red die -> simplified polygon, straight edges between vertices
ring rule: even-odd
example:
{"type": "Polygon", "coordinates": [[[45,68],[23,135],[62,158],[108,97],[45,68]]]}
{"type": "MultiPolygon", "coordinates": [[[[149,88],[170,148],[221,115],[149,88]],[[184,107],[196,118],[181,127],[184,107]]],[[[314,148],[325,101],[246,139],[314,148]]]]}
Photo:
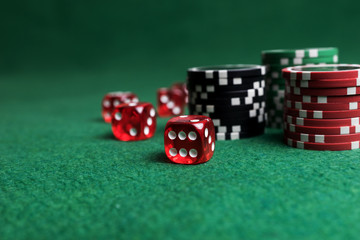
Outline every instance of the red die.
{"type": "Polygon", "coordinates": [[[183,164],[197,164],[207,162],[213,155],[215,147],[215,130],[211,118],[205,116],[195,115],[190,115],[188,116],[181,116],[170,119],[167,123],[165,128],[164,141],[166,155],[172,162],[183,164]]]}
{"type": "Polygon", "coordinates": [[[171,87],[171,89],[179,89],[182,93],[182,97],[184,105],[188,103],[188,89],[187,91],[186,83],[174,83],[171,87]]]}
{"type": "Polygon", "coordinates": [[[158,94],[157,101],[158,111],[158,115],[161,117],[166,117],[170,116],[179,115],[183,113],[183,109],[184,105],[183,101],[183,94],[181,90],[179,89],[174,89],[160,88],[157,93],[158,94]]]}
{"type": "Polygon", "coordinates": [[[117,106],[123,103],[138,102],[138,97],[134,94],[130,92],[110,92],[105,95],[102,101],[102,115],[104,119],[105,122],[110,123],[111,121],[111,116],[112,112],[115,108],[117,106]]]}
{"type": "Polygon", "coordinates": [[[112,129],[114,136],[118,139],[122,141],[133,141],[142,140],[150,138],[154,135],[156,128],[156,124],[155,109],[151,103],[129,103],[125,104],[122,104],[116,107],[112,114],[112,129]]]}

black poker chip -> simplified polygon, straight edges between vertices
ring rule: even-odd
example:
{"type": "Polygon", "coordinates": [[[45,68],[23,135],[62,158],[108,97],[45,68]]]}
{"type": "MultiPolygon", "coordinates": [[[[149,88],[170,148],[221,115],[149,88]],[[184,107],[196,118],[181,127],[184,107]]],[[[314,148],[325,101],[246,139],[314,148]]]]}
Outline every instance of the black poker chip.
{"type": "Polygon", "coordinates": [[[210,117],[213,121],[218,140],[232,140],[256,136],[264,133],[265,125],[267,118],[265,111],[266,105],[266,89],[264,77],[265,73],[265,66],[253,65],[227,65],[223,66],[216,66],[192,68],[188,70],[187,85],[189,96],[189,113],[193,115],[204,115],[210,117]]]}
{"type": "Polygon", "coordinates": [[[240,64],[236,65],[226,65],[214,66],[196,67],[188,69],[188,78],[207,79],[229,78],[242,77],[247,77],[264,76],[266,73],[266,67],[261,65],[251,65],[240,64]]]}
{"type": "Polygon", "coordinates": [[[196,86],[197,85],[209,86],[213,86],[219,89],[222,89],[228,87],[232,87],[235,89],[238,87],[245,89],[246,85],[250,87],[258,82],[260,82],[266,78],[263,76],[255,76],[257,77],[236,78],[213,78],[209,79],[203,78],[204,79],[194,78],[187,78],[187,83],[188,87],[192,88],[196,86]]]}
{"type": "Polygon", "coordinates": [[[227,97],[211,98],[205,99],[195,98],[190,96],[189,99],[189,104],[194,104],[192,105],[199,104],[207,105],[210,104],[214,104],[228,106],[253,105],[252,104],[261,102],[266,101],[266,99],[265,94],[264,96],[246,97],[227,97]]]}
{"type": "Polygon", "coordinates": [[[207,103],[209,104],[204,104],[196,103],[189,105],[189,110],[192,111],[210,113],[220,113],[232,111],[245,111],[254,110],[266,107],[266,103],[265,101],[261,101],[259,102],[255,102],[251,104],[247,104],[233,105],[216,104],[212,103],[214,104],[207,103]]]}
{"type": "Polygon", "coordinates": [[[252,97],[260,97],[265,95],[265,89],[263,88],[259,88],[257,89],[251,89],[235,91],[218,92],[220,91],[214,92],[192,92],[190,95],[191,98],[193,98],[205,100],[210,99],[226,98],[241,97],[239,98],[252,97]]]}
{"type": "Polygon", "coordinates": [[[265,113],[265,108],[259,108],[261,109],[253,110],[236,111],[231,111],[220,113],[213,113],[199,112],[193,111],[195,112],[191,112],[191,115],[201,115],[208,116],[212,118],[221,119],[227,118],[232,119],[244,119],[251,118],[255,117],[259,115],[264,115],[265,113]]]}
{"type": "Polygon", "coordinates": [[[214,126],[227,126],[246,125],[252,125],[265,122],[267,121],[267,113],[263,114],[260,114],[255,117],[245,118],[224,118],[226,117],[221,118],[211,117],[214,124],[214,126]]]}
{"type": "Polygon", "coordinates": [[[256,131],[265,127],[266,123],[265,121],[261,122],[257,122],[244,124],[237,124],[233,125],[227,124],[228,125],[215,126],[215,130],[218,132],[226,133],[231,132],[251,132],[256,131]]]}
{"type": "Polygon", "coordinates": [[[217,141],[226,140],[236,140],[258,136],[264,134],[265,130],[264,126],[263,128],[257,131],[251,132],[235,132],[219,133],[219,132],[215,134],[215,137],[217,141]]]}
{"type": "Polygon", "coordinates": [[[188,91],[194,92],[207,93],[215,93],[215,92],[219,93],[235,91],[242,91],[250,89],[254,89],[265,88],[266,86],[266,81],[264,80],[260,80],[255,82],[233,86],[225,85],[227,86],[219,86],[208,84],[188,84],[187,87],[188,91]]]}

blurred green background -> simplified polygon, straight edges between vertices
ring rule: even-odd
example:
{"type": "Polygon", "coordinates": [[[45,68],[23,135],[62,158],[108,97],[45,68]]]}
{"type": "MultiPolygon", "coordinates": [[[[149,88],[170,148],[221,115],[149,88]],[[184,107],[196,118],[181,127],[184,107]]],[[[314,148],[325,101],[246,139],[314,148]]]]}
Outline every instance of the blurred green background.
{"type": "Polygon", "coordinates": [[[55,85],[68,79],[86,84],[87,80],[72,79],[74,72],[88,73],[94,77],[96,73],[103,82],[101,90],[106,91],[121,87],[126,82],[130,88],[136,87],[136,80],[147,76],[157,80],[151,82],[146,90],[154,92],[159,86],[165,86],[175,81],[183,81],[186,75],[185,71],[188,67],[212,64],[247,63],[260,63],[260,51],[266,49],[314,47],[325,47],[332,46],[340,48],[340,61],[346,63],[357,63],[360,50],[358,46],[359,34],[356,30],[359,2],[352,0],[346,0],[341,2],[331,1],[286,1],[282,0],[266,1],[212,1],[206,0],[192,1],[188,0],[176,1],[160,0],[154,1],[132,0],[119,1],[111,0],[102,2],[91,0],[57,0],[39,0],[35,2],[28,0],[16,0],[2,3],[0,10],[0,74],[45,74],[50,73],[49,77],[65,73],[70,75],[63,76],[61,81],[55,80],[51,83],[55,85]]]}
{"type": "Polygon", "coordinates": [[[341,58],[346,62],[357,62],[359,34],[356,30],[359,2],[347,0],[340,2],[335,1],[278,1],[211,1],[207,0],[191,1],[168,1],[164,0],[152,1],[100,1],[42,0],[35,1],[16,0],[2,3],[0,11],[0,28],[2,36],[0,40],[1,63],[0,65],[2,72],[36,71],[72,69],[108,69],[123,70],[134,68],[140,71],[162,71],[171,69],[175,77],[183,77],[185,68],[195,65],[231,63],[259,63],[259,52],[265,49],[335,46],[340,48],[341,58]]]}
{"type": "Polygon", "coordinates": [[[269,131],[264,136],[247,140],[217,143],[217,149],[212,160],[205,164],[196,166],[168,165],[163,157],[163,130],[167,119],[160,119],[155,137],[148,141],[125,143],[113,140],[110,126],[100,120],[100,100],[107,91],[127,90],[136,92],[141,100],[155,103],[156,89],[186,79],[186,68],[200,65],[238,63],[260,63],[260,50],[278,48],[339,47],[340,61],[346,63],[359,63],[359,1],[256,1],[164,0],[154,1],[36,0],[13,0],[0,3],[0,239],[234,239],[356,239],[359,235],[359,177],[358,151],[327,153],[296,150],[281,144],[281,131],[269,131]]]}

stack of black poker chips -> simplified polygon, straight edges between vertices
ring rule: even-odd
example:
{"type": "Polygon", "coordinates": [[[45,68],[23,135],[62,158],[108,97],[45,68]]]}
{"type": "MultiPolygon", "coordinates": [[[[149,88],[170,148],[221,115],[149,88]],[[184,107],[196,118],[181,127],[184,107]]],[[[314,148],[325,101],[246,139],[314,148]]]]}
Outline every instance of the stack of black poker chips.
{"type": "Polygon", "coordinates": [[[213,121],[215,128],[217,140],[233,140],[257,136],[263,134],[265,129],[267,117],[265,111],[265,104],[266,100],[265,93],[265,78],[266,70],[265,66],[257,65],[225,65],[221,66],[197,67],[188,69],[187,83],[187,87],[189,94],[189,113],[192,115],[204,115],[210,117],[213,121]]]}

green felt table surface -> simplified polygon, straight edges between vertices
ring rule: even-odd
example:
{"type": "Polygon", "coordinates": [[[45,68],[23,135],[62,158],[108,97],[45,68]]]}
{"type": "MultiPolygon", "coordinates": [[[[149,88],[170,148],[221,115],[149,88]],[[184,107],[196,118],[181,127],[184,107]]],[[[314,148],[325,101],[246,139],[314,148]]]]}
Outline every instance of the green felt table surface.
{"type": "MultiPolygon", "coordinates": [[[[249,139],[217,142],[213,158],[205,164],[190,166],[173,164],[166,160],[163,144],[163,133],[167,119],[159,119],[156,134],[152,139],[136,142],[120,142],[113,138],[110,125],[103,122],[100,115],[100,102],[104,92],[120,78],[127,77],[122,74],[116,75],[105,73],[82,72],[78,73],[3,76],[1,87],[5,90],[1,94],[0,143],[0,234],[4,239],[48,238],[193,239],[233,239],[237,238],[256,239],[288,239],[293,238],[336,239],[357,237],[360,217],[359,151],[327,152],[308,151],[291,148],[282,143],[282,131],[267,129],[265,135],[249,139]]],[[[155,102],[155,85],[148,88],[138,88],[138,83],[129,80],[122,83],[122,87],[135,90],[143,100],[155,102]]]]}
{"type": "Polygon", "coordinates": [[[264,135],[248,139],[216,142],[214,157],[205,164],[189,166],[169,163],[164,153],[163,134],[167,119],[159,119],[156,134],[152,139],[136,142],[121,142],[114,139],[110,125],[103,122],[100,114],[102,97],[108,92],[118,90],[134,91],[142,101],[156,103],[156,88],[169,86],[174,82],[184,81],[187,67],[212,64],[247,63],[261,63],[260,51],[265,49],[334,46],[340,48],[340,63],[359,63],[359,32],[357,28],[359,2],[350,0],[341,2],[322,1],[189,1],[94,1],[50,0],[32,1],[21,0],[4,3],[0,10],[0,165],[0,239],[213,239],[358,239],[360,232],[360,151],[322,152],[294,149],[282,144],[282,130],[267,129],[264,135]]]}

